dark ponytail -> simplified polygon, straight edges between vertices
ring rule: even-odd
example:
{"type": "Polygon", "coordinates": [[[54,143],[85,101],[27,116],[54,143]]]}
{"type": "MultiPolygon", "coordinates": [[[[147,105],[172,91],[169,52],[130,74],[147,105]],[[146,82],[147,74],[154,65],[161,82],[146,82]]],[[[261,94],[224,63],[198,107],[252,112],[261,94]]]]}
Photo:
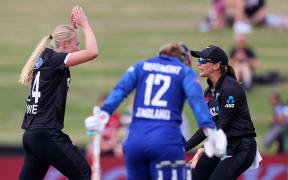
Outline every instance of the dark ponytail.
{"type": "Polygon", "coordinates": [[[228,75],[229,75],[235,79],[236,79],[236,75],[234,69],[233,70],[232,66],[228,65],[221,65],[220,68],[221,68],[221,72],[222,74],[225,73],[228,75]]]}

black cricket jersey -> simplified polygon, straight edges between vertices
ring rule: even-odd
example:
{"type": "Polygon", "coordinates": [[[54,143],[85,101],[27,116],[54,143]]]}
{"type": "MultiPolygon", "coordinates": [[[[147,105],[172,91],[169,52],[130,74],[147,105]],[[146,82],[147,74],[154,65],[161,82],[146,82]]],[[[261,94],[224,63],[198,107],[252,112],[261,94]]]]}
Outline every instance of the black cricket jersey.
{"type": "Polygon", "coordinates": [[[56,52],[52,49],[46,48],[37,60],[35,67],[34,66],[33,76],[30,89],[30,94],[27,100],[27,108],[22,125],[22,128],[26,130],[30,129],[43,128],[47,128],[62,129],[64,125],[64,120],[66,101],[67,94],[70,82],[70,73],[69,68],[65,67],[65,65],[68,59],[70,54],[66,53],[60,53],[56,52]]]}
{"type": "MultiPolygon", "coordinates": [[[[208,78],[208,83],[209,87],[206,89],[204,94],[209,107],[211,116],[215,122],[218,129],[222,129],[225,133],[227,137],[228,141],[232,139],[244,137],[256,137],[256,135],[253,123],[251,119],[247,102],[245,91],[240,85],[237,80],[230,76],[225,73],[218,79],[215,89],[213,90],[211,81],[208,78]]],[[[199,129],[188,141],[185,150],[188,150],[196,146],[202,142],[206,137],[202,129],[199,129]]]]}

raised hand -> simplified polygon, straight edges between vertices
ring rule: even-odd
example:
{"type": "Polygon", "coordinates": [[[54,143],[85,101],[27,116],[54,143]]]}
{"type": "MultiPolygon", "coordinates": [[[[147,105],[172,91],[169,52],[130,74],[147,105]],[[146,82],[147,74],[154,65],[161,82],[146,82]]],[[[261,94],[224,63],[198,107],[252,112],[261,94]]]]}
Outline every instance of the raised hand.
{"type": "Polygon", "coordinates": [[[77,28],[77,24],[75,18],[75,16],[73,12],[73,9],[72,9],[70,18],[70,22],[71,26],[75,28],[76,30],[77,28]]]}
{"type": "Polygon", "coordinates": [[[75,6],[74,8],[73,6],[71,18],[73,18],[73,24],[76,24],[80,26],[81,27],[82,27],[88,24],[88,21],[86,16],[82,8],[83,7],[75,6]]]}

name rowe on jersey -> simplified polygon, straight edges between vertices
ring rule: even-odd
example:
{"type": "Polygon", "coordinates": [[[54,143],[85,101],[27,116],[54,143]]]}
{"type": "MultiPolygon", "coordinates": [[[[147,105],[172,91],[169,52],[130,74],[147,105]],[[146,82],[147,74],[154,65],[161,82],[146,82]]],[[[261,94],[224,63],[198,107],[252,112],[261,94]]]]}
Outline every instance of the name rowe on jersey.
{"type": "MultiPolygon", "coordinates": [[[[33,85],[31,89],[31,96],[28,97],[27,102],[28,102],[26,106],[26,113],[29,114],[37,114],[38,110],[38,103],[40,97],[41,99],[41,92],[39,91],[40,77],[41,71],[38,71],[35,77],[35,79],[33,83],[33,85]],[[31,101],[31,97],[34,99],[34,102],[33,100],[31,101]]],[[[39,56],[34,67],[34,69],[35,71],[40,68],[43,64],[43,59],[40,57],[39,56]]],[[[68,77],[67,80],[67,86],[69,89],[70,83],[70,77],[68,77]]],[[[68,60],[69,55],[65,58],[65,62],[67,58],[68,60]]]]}

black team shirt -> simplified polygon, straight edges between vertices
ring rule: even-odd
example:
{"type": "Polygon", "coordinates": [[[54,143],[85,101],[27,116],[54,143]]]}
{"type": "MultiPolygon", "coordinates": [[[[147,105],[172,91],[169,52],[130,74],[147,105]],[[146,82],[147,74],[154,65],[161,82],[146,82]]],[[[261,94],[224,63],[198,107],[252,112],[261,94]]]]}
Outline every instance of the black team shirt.
{"type": "MultiPolygon", "coordinates": [[[[209,87],[206,89],[204,94],[209,107],[211,116],[215,122],[218,129],[222,129],[225,133],[227,137],[228,143],[230,139],[245,137],[256,137],[256,135],[253,123],[252,123],[246,98],[245,91],[234,78],[224,73],[219,79],[216,84],[215,90],[212,89],[212,84],[209,79],[208,82],[209,87]]],[[[202,142],[206,137],[202,129],[199,129],[187,142],[185,149],[187,151],[193,148],[202,142]]]]}
{"type": "Polygon", "coordinates": [[[30,89],[30,94],[27,100],[27,108],[22,125],[22,128],[26,130],[31,129],[41,128],[45,128],[62,129],[64,125],[64,120],[66,101],[67,94],[70,82],[70,73],[69,68],[65,67],[66,62],[70,55],[66,53],[58,53],[51,49],[46,48],[37,60],[36,64],[34,68],[32,81],[30,89]]]}

